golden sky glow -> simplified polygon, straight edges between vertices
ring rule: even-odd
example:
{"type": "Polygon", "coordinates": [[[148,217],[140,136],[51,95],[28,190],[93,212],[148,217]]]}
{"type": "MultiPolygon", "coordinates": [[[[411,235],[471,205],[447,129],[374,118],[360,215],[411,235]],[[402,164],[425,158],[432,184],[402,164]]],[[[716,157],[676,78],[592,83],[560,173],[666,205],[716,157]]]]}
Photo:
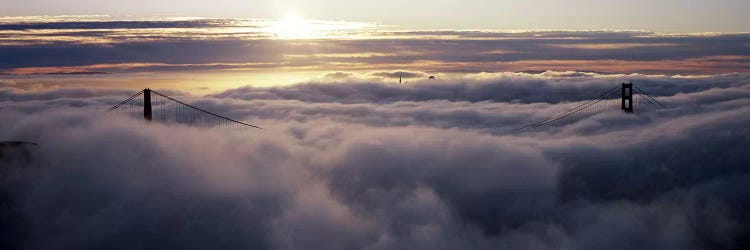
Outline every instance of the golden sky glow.
{"type": "Polygon", "coordinates": [[[661,33],[642,31],[593,30],[588,31],[544,30],[409,30],[363,22],[310,20],[290,10],[283,19],[138,18],[120,19],[104,16],[8,17],[0,18],[0,71],[3,79],[36,78],[49,79],[56,75],[66,82],[74,82],[76,78],[95,79],[118,79],[120,83],[137,76],[174,75],[172,79],[154,81],[182,83],[199,88],[219,89],[250,84],[259,86],[290,84],[334,72],[346,72],[364,75],[381,71],[400,71],[419,72],[423,76],[431,75],[454,76],[483,72],[521,72],[574,71],[619,74],[635,73],[697,75],[750,71],[750,33],[661,33]],[[197,79],[210,79],[199,83],[190,80],[189,74],[195,74],[197,79]]]}

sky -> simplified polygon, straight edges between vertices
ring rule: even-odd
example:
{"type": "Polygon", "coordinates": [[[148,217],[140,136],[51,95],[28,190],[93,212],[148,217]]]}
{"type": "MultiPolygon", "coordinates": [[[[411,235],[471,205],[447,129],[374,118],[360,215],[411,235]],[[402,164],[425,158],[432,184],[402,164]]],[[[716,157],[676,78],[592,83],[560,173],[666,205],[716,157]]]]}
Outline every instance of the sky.
{"type": "Polygon", "coordinates": [[[432,75],[442,78],[457,78],[470,73],[569,71],[624,74],[704,75],[745,72],[750,69],[750,33],[704,33],[674,34],[645,31],[614,31],[610,30],[570,31],[423,30],[382,28],[374,23],[364,22],[308,20],[293,16],[275,19],[139,18],[124,19],[105,16],[4,17],[0,23],[0,78],[18,82],[34,82],[38,84],[78,86],[163,87],[182,89],[204,89],[211,93],[246,85],[265,86],[292,84],[337,73],[366,75],[376,79],[394,80],[408,72],[407,78],[425,78],[432,75]]]}
{"type": "Polygon", "coordinates": [[[0,21],[0,78],[17,82],[35,82],[42,85],[156,87],[188,89],[206,94],[246,85],[273,86],[293,84],[336,74],[356,74],[393,80],[398,74],[420,77],[460,78],[464,74],[487,72],[520,72],[573,71],[619,74],[703,75],[750,71],[750,34],[747,29],[750,17],[744,13],[750,6],[748,1],[563,1],[545,0],[523,1],[390,1],[347,1],[335,0],[313,1],[242,1],[228,0],[206,1],[92,1],[4,0],[0,21]]]}
{"type": "Polygon", "coordinates": [[[104,15],[142,17],[182,16],[224,18],[282,18],[289,13],[312,19],[375,22],[410,29],[571,29],[575,30],[608,29],[645,30],[663,32],[747,32],[750,19],[746,13],[750,6],[747,0],[717,0],[713,1],[691,0],[671,0],[651,1],[647,0],[613,1],[581,0],[568,1],[554,0],[532,0],[524,1],[492,0],[438,1],[424,0],[402,1],[397,0],[363,1],[334,0],[302,1],[271,0],[263,1],[219,0],[208,1],[200,0],[163,0],[155,1],[143,0],[121,1],[105,0],[99,1],[77,0],[3,0],[0,16],[57,15],[104,15]]]}

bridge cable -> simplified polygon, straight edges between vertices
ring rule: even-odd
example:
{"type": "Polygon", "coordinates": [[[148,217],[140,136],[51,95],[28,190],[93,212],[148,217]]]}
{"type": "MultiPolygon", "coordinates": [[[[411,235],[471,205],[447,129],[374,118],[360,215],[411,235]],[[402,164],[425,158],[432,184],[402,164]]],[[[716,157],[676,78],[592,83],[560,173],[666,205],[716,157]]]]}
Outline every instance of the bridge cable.
{"type": "Polygon", "coordinates": [[[123,101],[115,105],[106,111],[111,111],[115,110],[119,108],[123,105],[127,103],[142,94],[143,94],[144,90],[141,90],[141,91],[137,93],[123,101]]]}
{"type": "Polygon", "coordinates": [[[652,101],[652,100],[647,97],[643,95],[638,91],[633,91],[636,93],[649,103],[653,105],[658,105],[652,101]]]}
{"type": "Polygon", "coordinates": [[[154,90],[150,91],[155,94],[163,97],[168,99],[172,101],[183,105],[194,109],[219,118],[231,121],[236,123],[255,128],[259,129],[263,129],[261,127],[249,124],[239,121],[226,117],[222,116],[206,110],[193,106],[175,99],[160,93],[154,90]]]}
{"type": "MultiPolygon", "coordinates": [[[[579,108],[590,103],[595,101],[597,99],[592,99],[574,108],[569,110],[552,116],[544,120],[534,123],[528,125],[518,129],[516,130],[521,130],[526,128],[529,127],[535,126],[535,125],[544,123],[549,120],[556,119],[554,118],[560,116],[564,115],[569,112],[577,112],[579,108]]],[[[611,90],[600,96],[607,96],[611,94],[612,90],[611,90]]]]}
{"type": "Polygon", "coordinates": [[[546,125],[550,123],[566,117],[573,114],[583,110],[603,100],[603,98],[607,97],[621,87],[619,85],[601,94],[594,99],[589,100],[582,104],[576,107],[569,110],[552,116],[544,120],[527,125],[511,131],[513,133],[518,132],[524,130],[528,128],[534,128],[546,125]]]}
{"type": "Polygon", "coordinates": [[[539,124],[531,127],[531,128],[535,128],[540,127],[565,118],[578,112],[582,111],[595,104],[601,101],[603,101],[603,99],[599,99],[594,102],[590,104],[589,104],[585,107],[581,108],[581,109],[571,113],[566,114],[557,118],[547,121],[542,124],[539,124]]]}
{"type": "Polygon", "coordinates": [[[635,92],[640,94],[639,91],[640,92],[647,96],[647,98],[649,98],[654,102],[658,104],[660,106],[664,108],[665,106],[657,100],[634,84],[633,85],[638,91],[635,92]]]}

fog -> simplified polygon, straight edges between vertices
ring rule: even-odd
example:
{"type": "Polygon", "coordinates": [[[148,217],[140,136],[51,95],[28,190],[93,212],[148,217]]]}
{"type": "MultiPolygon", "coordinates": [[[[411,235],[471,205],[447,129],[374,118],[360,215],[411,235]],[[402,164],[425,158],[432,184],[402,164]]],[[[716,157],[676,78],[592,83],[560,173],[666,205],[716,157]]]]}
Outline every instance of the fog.
{"type": "Polygon", "coordinates": [[[147,122],[104,110],[137,91],[118,89],[27,88],[10,84],[0,85],[0,140],[36,141],[31,161],[0,161],[1,243],[4,249],[170,249],[199,248],[266,249],[745,249],[750,243],[746,208],[750,205],[747,163],[750,158],[750,78],[746,73],[693,77],[646,75],[603,75],[573,72],[548,72],[539,74],[478,74],[456,79],[418,80],[403,86],[380,80],[347,76],[334,81],[324,78],[289,86],[268,88],[246,87],[206,96],[169,92],[194,105],[266,128],[262,130],[205,128],[147,122]],[[624,80],[632,80],[667,107],[630,114],[609,111],[578,116],[537,129],[511,134],[513,129],[566,110],[624,80]]]}

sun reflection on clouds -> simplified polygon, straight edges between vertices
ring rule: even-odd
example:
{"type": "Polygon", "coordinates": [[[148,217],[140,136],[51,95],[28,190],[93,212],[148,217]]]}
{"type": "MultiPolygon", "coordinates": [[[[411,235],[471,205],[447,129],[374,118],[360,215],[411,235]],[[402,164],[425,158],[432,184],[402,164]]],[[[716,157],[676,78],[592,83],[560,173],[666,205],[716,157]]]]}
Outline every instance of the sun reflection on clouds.
{"type": "MultiPolygon", "coordinates": [[[[103,16],[63,17],[24,17],[0,18],[0,73],[4,78],[52,75],[59,76],[103,74],[96,76],[150,72],[209,72],[218,76],[229,73],[252,75],[262,72],[275,72],[279,76],[293,73],[318,75],[330,71],[363,72],[400,69],[426,72],[431,75],[441,73],[514,72],[542,72],[547,70],[608,73],[713,74],[748,71],[748,42],[750,34],[728,34],[703,37],[695,34],[681,36],[637,31],[503,31],[481,30],[404,30],[372,23],[335,20],[329,21],[310,19],[283,5],[278,13],[287,13],[278,19],[234,19],[178,18],[122,19],[103,16]]],[[[274,79],[267,82],[278,83],[284,80],[274,79]]]]}
{"type": "Polygon", "coordinates": [[[266,32],[272,34],[277,38],[284,39],[311,39],[328,38],[341,37],[349,32],[354,32],[364,30],[375,29],[375,24],[371,23],[332,21],[310,20],[302,18],[294,12],[287,12],[282,20],[273,20],[267,28],[266,32]]]}
{"type": "Polygon", "coordinates": [[[184,17],[115,19],[108,16],[42,16],[0,17],[0,43],[4,45],[15,44],[47,44],[59,42],[90,44],[119,43],[137,41],[150,41],[176,39],[200,40],[231,39],[253,40],[262,39],[336,39],[340,38],[355,39],[371,37],[375,35],[377,26],[375,23],[364,22],[336,21],[306,19],[290,10],[280,19],[217,19],[184,17]]]}
{"type": "Polygon", "coordinates": [[[317,30],[315,26],[301,18],[297,14],[293,12],[286,12],[284,19],[276,21],[271,27],[271,32],[280,38],[285,39],[289,39],[310,38],[314,36],[317,30]]]}

